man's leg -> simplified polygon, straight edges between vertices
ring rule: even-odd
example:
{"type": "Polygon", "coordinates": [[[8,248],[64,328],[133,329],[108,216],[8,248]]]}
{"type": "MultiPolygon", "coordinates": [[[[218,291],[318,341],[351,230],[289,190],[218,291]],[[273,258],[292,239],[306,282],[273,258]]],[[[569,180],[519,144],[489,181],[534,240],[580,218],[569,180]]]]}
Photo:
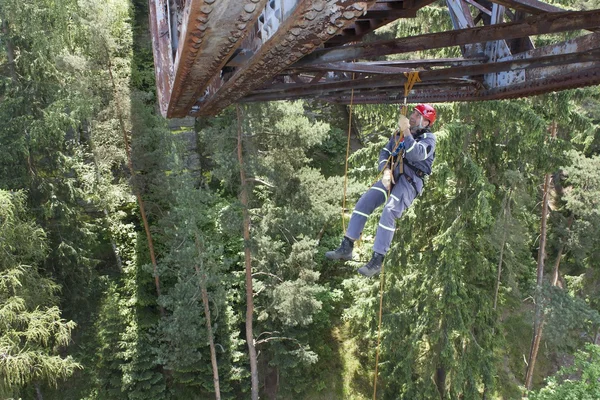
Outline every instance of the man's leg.
{"type": "Polygon", "coordinates": [[[380,180],[367,191],[363,194],[357,203],[352,214],[346,233],[346,236],[352,240],[358,240],[369,216],[376,208],[388,201],[388,193],[380,180]]]}
{"type": "Polygon", "coordinates": [[[405,177],[401,176],[398,182],[393,188],[381,215],[375,238],[375,242],[373,248],[374,253],[372,259],[364,266],[359,269],[359,273],[368,276],[372,276],[380,272],[384,257],[390,247],[396,228],[395,220],[400,218],[404,210],[408,208],[412,203],[416,196],[415,190],[405,177]]]}
{"type": "Polygon", "coordinates": [[[345,235],[339,248],[335,250],[326,252],[325,257],[332,260],[350,260],[352,257],[353,244],[360,236],[368,217],[373,211],[387,200],[388,195],[386,190],[380,180],[376,184],[371,187],[368,191],[363,194],[357,203],[353,212],[345,235]]]}

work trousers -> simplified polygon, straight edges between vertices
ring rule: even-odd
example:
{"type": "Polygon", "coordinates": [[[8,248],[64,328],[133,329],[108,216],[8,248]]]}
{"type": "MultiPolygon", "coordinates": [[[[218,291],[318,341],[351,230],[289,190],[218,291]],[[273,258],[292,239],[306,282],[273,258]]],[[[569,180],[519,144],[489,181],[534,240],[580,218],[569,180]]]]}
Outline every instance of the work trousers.
{"type": "Polygon", "coordinates": [[[417,194],[415,189],[407,180],[405,175],[400,175],[388,196],[388,192],[380,180],[361,196],[354,209],[345,235],[352,240],[358,240],[362,232],[368,217],[375,209],[385,203],[380,219],[376,234],[373,250],[378,253],[382,254],[386,254],[390,247],[396,227],[395,220],[401,217],[402,213],[412,204],[417,194]]]}

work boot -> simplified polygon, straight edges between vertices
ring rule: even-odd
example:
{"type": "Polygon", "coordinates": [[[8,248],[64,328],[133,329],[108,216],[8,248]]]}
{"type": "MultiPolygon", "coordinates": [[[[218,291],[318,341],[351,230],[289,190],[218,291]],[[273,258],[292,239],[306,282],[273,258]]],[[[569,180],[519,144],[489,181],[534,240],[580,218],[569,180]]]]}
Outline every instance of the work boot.
{"type": "Polygon", "coordinates": [[[354,242],[345,235],[342,241],[340,247],[333,251],[329,251],[325,253],[325,257],[331,260],[352,260],[352,255],[354,242]]]}
{"type": "Polygon", "coordinates": [[[367,264],[357,270],[359,273],[367,277],[370,277],[374,275],[379,273],[381,270],[384,258],[384,255],[380,254],[381,253],[374,252],[372,258],[367,264]]]}

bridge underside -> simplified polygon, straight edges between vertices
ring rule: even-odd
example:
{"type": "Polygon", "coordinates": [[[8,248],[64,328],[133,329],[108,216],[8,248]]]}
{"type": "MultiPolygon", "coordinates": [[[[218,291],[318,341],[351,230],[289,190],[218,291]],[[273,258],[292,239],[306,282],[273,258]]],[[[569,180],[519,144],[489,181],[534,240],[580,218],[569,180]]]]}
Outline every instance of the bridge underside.
{"type": "Polygon", "coordinates": [[[161,112],[168,117],[181,117],[187,115],[215,115],[231,103],[306,98],[314,98],[337,103],[395,103],[403,101],[406,72],[419,71],[419,79],[408,96],[408,103],[426,102],[471,101],[516,98],[554,91],[600,84],[600,10],[569,11],[535,0],[444,0],[452,30],[405,37],[392,40],[361,42],[364,36],[378,28],[401,18],[414,18],[418,10],[430,4],[433,0],[149,0],[158,96],[161,112]],[[421,50],[453,48],[456,58],[414,59],[421,50]],[[535,48],[531,36],[544,35],[544,46],[535,48]]]}

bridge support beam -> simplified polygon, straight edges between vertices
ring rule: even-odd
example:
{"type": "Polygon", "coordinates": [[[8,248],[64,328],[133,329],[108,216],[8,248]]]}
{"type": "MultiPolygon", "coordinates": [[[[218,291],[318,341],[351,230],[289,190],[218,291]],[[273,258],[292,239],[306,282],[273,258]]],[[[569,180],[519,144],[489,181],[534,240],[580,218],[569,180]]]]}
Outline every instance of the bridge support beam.
{"type": "Polygon", "coordinates": [[[180,27],[178,46],[175,62],[175,74],[171,96],[168,102],[167,117],[184,117],[196,101],[205,90],[213,76],[219,75],[221,70],[233,53],[241,44],[249,29],[256,21],[266,4],[266,0],[188,0],[183,13],[183,20],[180,27]]]}
{"type": "Polygon", "coordinates": [[[226,82],[220,75],[214,77],[206,95],[192,109],[192,115],[213,115],[263,83],[276,73],[284,69],[301,58],[332,37],[358,17],[366,12],[367,8],[374,0],[367,1],[337,0],[301,0],[289,17],[284,20],[277,31],[264,43],[256,51],[246,63],[239,67],[226,82]]]}

